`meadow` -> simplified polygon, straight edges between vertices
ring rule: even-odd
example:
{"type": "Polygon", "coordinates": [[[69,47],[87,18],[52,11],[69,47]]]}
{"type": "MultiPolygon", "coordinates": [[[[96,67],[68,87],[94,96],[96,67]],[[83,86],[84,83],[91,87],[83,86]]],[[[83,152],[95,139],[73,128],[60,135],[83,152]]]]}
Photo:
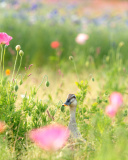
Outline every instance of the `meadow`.
{"type": "MultiPolygon", "coordinates": [[[[128,64],[127,55],[127,45],[128,29],[127,8],[118,8],[118,13],[111,3],[111,9],[106,7],[101,10],[94,8],[94,4],[86,3],[86,8],[84,2],[78,3],[70,2],[68,5],[64,3],[57,3],[50,5],[47,2],[37,1],[28,2],[9,1],[0,3],[0,15],[1,19],[0,28],[0,117],[0,160],[15,160],[19,159],[26,160],[43,160],[47,159],[60,160],[104,160],[128,160],[128,107],[127,98],[128,90],[127,86],[128,80],[127,74],[128,74],[127,68],[128,64]],[[50,132],[43,137],[43,135],[48,129],[47,127],[40,136],[40,128],[51,125],[57,127],[56,124],[60,124],[59,129],[67,129],[70,119],[70,107],[61,105],[66,101],[68,94],[75,94],[77,99],[76,118],[77,127],[83,138],[72,138],[67,134],[66,141],[61,132],[57,133],[58,137],[50,138],[55,136],[54,131],[50,132]],[[44,144],[43,138],[46,140],[44,144]],[[46,143],[50,143],[48,147],[46,143]],[[37,134],[32,134],[37,131],[37,134]]],[[[117,6],[123,6],[128,2],[124,2],[117,6]]]]}

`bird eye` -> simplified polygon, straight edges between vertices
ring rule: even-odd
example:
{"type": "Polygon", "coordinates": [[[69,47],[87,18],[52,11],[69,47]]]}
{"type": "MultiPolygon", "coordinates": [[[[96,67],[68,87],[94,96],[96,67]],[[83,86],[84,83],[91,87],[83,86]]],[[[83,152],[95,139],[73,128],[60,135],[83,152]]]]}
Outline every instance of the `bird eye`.
{"type": "Polygon", "coordinates": [[[67,102],[70,102],[70,99],[68,99],[67,102]]]}

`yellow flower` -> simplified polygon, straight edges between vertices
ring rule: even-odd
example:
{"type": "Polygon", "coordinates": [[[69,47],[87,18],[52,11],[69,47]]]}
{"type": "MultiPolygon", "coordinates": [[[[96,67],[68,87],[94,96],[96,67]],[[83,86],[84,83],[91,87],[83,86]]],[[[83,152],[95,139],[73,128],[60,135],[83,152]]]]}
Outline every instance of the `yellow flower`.
{"type": "Polygon", "coordinates": [[[9,76],[10,74],[10,69],[7,69],[6,71],[6,75],[9,76]]]}
{"type": "Polygon", "coordinates": [[[92,105],[93,107],[97,107],[98,103],[96,102],[95,101],[92,105]]]}

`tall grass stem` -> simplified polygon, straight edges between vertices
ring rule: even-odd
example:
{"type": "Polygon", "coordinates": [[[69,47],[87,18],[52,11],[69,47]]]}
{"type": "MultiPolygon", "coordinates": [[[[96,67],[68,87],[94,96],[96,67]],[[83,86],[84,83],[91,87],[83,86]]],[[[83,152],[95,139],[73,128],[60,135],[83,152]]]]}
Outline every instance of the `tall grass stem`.
{"type": "Polygon", "coordinates": [[[5,52],[5,48],[4,46],[3,58],[3,63],[2,76],[2,80],[3,82],[3,78],[4,68],[4,60],[5,52]]]}
{"type": "Polygon", "coordinates": [[[38,91],[44,81],[44,80],[46,76],[48,82],[48,77],[49,76],[45,75],[42,80],[40,84],[37,89],[37,91],[38,91]]]}
{"type": "Polygon", "coordinates": [[[73,62],[76,74],[79,82],[80,82],[80,81],[77,70],[76,65],[74,60],[73,58],[73,62]]]}
{"type": "Polygon", "coordinates": [[[19,71],[21,67],[22,61],[22,57],[21,55],[20,63],[17,73],[16,78],[17,78],[19,71]]]}
{"type": "MultiPolygon", "coordinates": [[[[2,75],[2,63],[3,51],[3,45],[1,43],[1,58],[0,62],[1,74],[2,75]]],[[[2,80],[1,78],[1,82],[2,84],[2,80]]],[[[1,76],[1,77],[2,77],[3,76],[1,76]]]]}
{"type": "Polygon", "coordinates": [[[13,80],[15,70],[18,57],[18,52],[19,54],[18,50],[17,53],[14,66],[12,77],[12,82],[13,80]]]}

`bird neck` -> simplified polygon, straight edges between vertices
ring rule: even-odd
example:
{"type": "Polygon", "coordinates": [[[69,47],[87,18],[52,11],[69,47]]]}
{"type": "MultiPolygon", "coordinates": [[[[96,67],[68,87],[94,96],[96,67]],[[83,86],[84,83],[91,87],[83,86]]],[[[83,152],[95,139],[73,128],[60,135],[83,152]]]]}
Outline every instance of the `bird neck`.
{"type": "Polygon", "coordinates": [[[76,115],[75,117],[76,111],[76,107],[70,107],[70,123],[76,123],[76,115]]]}

